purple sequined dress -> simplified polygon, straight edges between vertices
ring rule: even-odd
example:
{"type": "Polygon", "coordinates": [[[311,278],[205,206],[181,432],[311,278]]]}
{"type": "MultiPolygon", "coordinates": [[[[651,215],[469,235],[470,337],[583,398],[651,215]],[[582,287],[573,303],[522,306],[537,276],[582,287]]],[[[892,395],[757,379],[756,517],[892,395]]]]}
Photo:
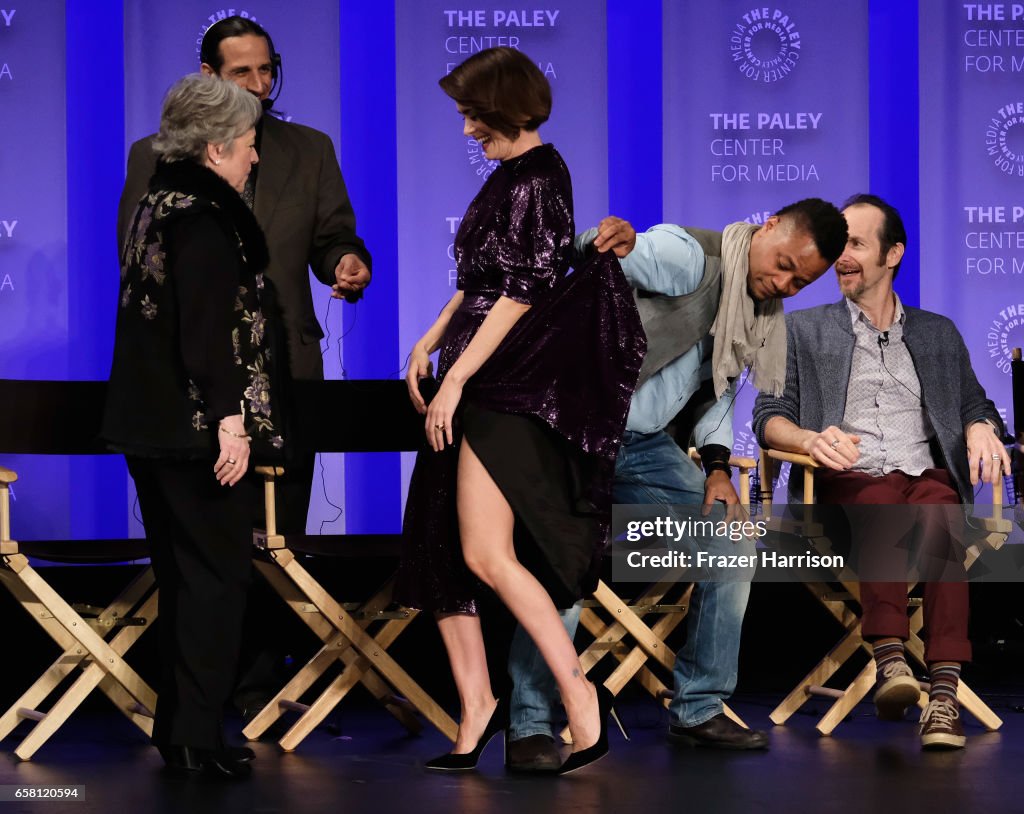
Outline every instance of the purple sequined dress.
{"type": "Polygon", "coordinates": [[[455,501],[458,448],[464,435],[514,510],[516,555],[540,580],[559,606],[567,606],[593,587],[595,566],[603,544],[610,506],[610,480],[629,405],[646,345],[631,291],[612,255],[596,255],[570,274],[574,228],[570,175],[555,148],[544,144],[500,165],[490,176],[466,212],[454,242],[459,286],[465,297],[448,324],[439,353],[438,376],[442,378],[470,342],[492,306],[502,295],[531,306],[479,371],[467,383],[454,425],[455,445],[438,454],[425,445],[418,455],[405,508],[403,557],[395,598],[409,606],[437,612],[474,612],[482,587],[465,566],[460,547],[455,501]]]}

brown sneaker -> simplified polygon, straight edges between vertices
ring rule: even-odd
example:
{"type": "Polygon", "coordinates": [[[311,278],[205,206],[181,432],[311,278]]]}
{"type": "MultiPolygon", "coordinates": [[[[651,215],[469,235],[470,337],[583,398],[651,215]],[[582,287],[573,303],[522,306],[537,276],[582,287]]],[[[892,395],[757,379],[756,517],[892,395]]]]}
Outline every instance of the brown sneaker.
{"type": "Polygon", "coordinates": [[[966,740],[960,719],[958,705],[945,700],[931,700],[922,714],[920,721],[920,732],[922,748],[930,750],[957,749],[964,748],[966,740]]]}
{"type": "Polygon", "coordinates": [[[878,685],[873,699],[878,717],[884,720],[899,720],[903,718],[908,708],[917,703],[920,696],[920,685],[905,660],[897,659],[885,664],[878,677],[878,685]]]}

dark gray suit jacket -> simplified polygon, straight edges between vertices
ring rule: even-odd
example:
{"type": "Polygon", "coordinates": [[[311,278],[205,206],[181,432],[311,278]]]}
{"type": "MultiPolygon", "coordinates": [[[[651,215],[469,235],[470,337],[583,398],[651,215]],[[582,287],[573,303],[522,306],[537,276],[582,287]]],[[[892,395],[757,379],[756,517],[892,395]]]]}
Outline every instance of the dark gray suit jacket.
{"type": "MultiPolygon", "coordinates": [[[[773,416],[783,416],[802,428],[819,432],[829,426],[838,426],[842,423],[855,341],[849,312],[845,300],[835,303],[786,314],[787,336],[787,372],[784,392],[778,398],[762,392],[757,398],[754,409],[753,428],[762,447],[768,446],[764,436],[765,425],[773,416]]],[[[903,335],[919,379],[924,410],[936,432],[936,440],[942,459],[938,464],[949,470],[963,503],[973,503],[973,489],[970,483],[964,429],[971,423],[988,418],[1002,429],[1002,423],[993,403],[986,396],[973,371],[968,352],[959,332],[948,318],[926,311],[904,306],[906,317],[903,335]]]]}
{"type": "MultiPolygon", "coordinates": [[[[267,275],[274,283],[285,326],[291,375],[298,379],[323,379],[320,340],[324,335],[315,315],[307,268],[326,286],[335,283],[334,269],[342,255],[355,252],[370,268],[371,257],[355,231],[355,217],[329,136],[312,128],[280,120],[269,114],[261,118],[260,158],[255,193],[254,214],[265,234],[270,254],[267,275]]],[[[119,205],[117,245],[122,246],[138,201],[146,191],[156,163],[151,147],[152,136],[133,143],[129,155],[126,180],[119,205]]]]}

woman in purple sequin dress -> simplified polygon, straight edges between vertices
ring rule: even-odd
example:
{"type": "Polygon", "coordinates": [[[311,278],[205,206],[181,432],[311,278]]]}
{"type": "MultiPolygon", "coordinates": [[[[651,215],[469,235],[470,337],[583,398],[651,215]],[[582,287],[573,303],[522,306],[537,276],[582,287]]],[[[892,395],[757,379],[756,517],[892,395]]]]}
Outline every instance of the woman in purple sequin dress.
{"type": "Polygon", "coordinates": [[[478,140],[489,160],[502,160],[468,208],[455,239],[458,290],[411,353],[407,382],[414,405],[424,414],[427,445],[418,455],[407,501],[403,560],[396,596],[404,604],[435,612],[461,699],[461,722],[453,753],[428,765],[432,768],[472,768],[477,744],[493,734],[496,704],[490,683],[476,601],[485,585],[494,591],[530,635],[556,678],[577,751],[596,744],[600,729],[596,690],[586,677],[555,607],[567,607],[592,589],[610,508],[610,477],[646,343],[630,290],[612,254],[600,255],[570,273],[574,227],[570,176],[556,149],[542,142],[537,129],[550,114],[550,86],[535,64],[519,51],[496,47],[470,57],[439,83],[464,117],[464,134],[478,140]],[[439,391],[427,405],[419,383],[430,374],[429,354],[439,349],[439,391]]]}

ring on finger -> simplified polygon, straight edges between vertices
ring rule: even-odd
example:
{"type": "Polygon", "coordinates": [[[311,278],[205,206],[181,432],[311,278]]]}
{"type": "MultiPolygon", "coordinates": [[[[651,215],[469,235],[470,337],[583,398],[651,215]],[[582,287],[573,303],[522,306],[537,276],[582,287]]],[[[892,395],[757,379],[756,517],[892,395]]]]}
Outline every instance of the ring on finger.
{"type": "Polygon", "coordinates": [[[836,438],[831,441],[830,445],[833,450],[837,449],[840,443],[840,439],[836,438]]]}
{"type": "Polygon", "coordinates": [[[236,460],[232,458],[227,458],[226,463],[230,465],[234,465],[238,462],[236,460]]]}

